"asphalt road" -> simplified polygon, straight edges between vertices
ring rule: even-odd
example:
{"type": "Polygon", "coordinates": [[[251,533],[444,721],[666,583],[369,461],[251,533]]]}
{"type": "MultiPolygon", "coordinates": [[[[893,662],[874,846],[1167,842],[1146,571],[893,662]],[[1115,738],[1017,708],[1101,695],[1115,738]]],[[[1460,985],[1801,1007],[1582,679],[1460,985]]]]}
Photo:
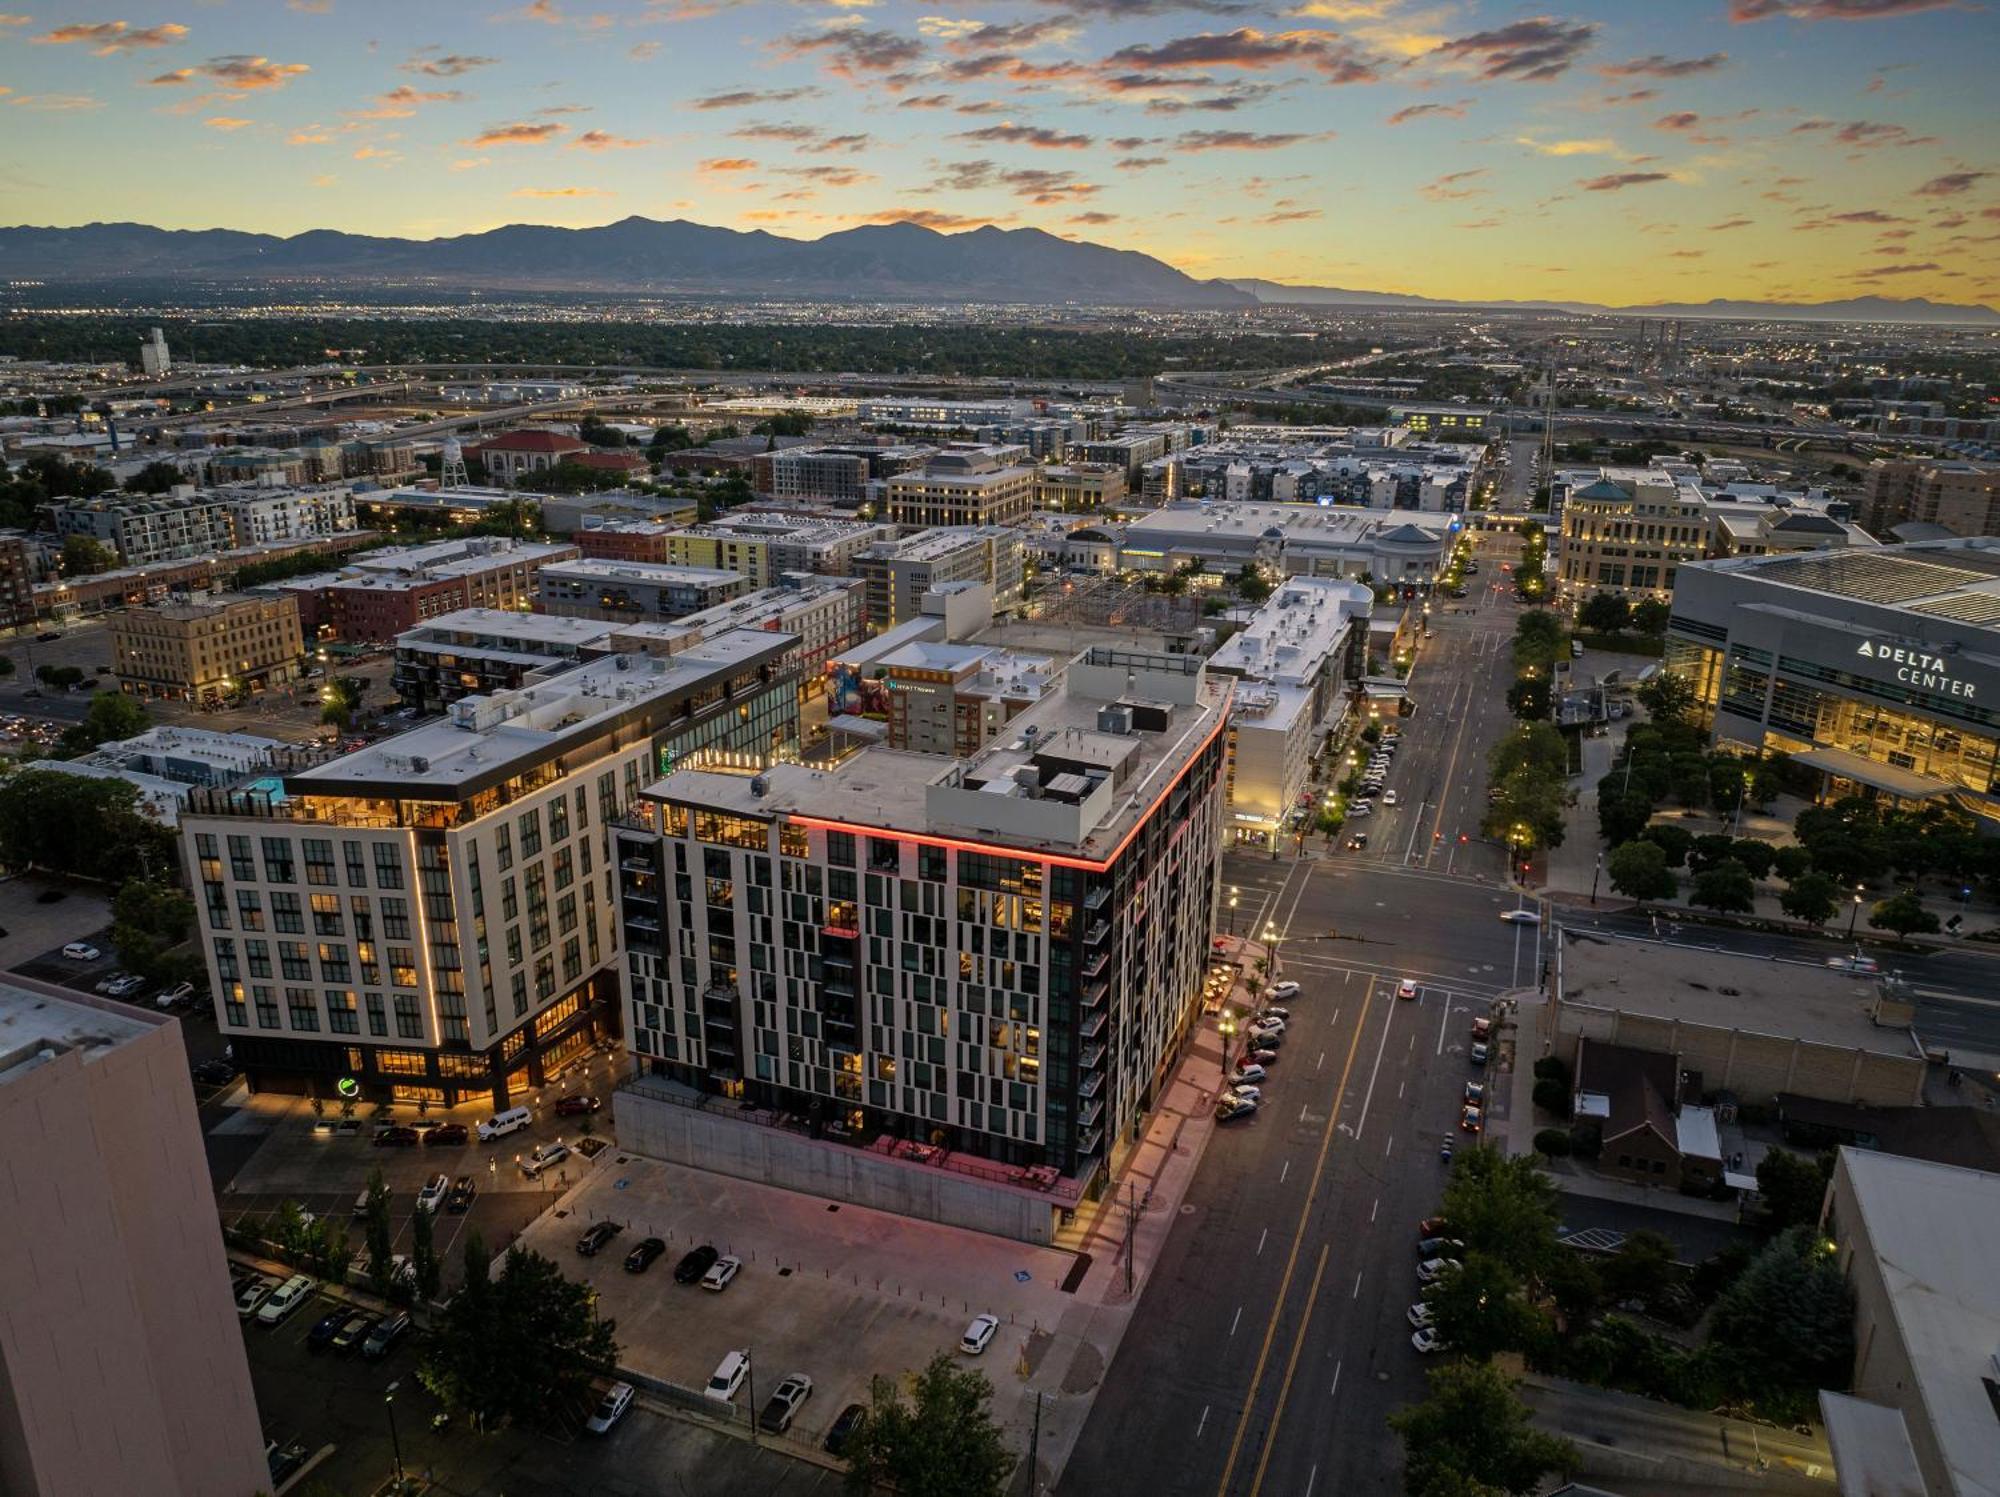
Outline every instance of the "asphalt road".
{"type": "MultiPolygon", "coordinates": [[[[1492,597],[1436,617],[1411,681],[1418,703],[1389,780],[1402,804],[1368,817],[1369,850],[1295,859],[1231,855],[1223,877],[1240,891],[1239,929],[1277,928],[1279,973],[1304,985],[1260,1111],[1215,1136],[1059,1489],[1064,1494],[1124,1491],[1245,1497],[1398,1492],[1401,1448],[1384,1423],[1391,1410],[1422,1395],[1425,1360],[1410,1344],[1416,1222],[1436,1208],[1443,1177],[1440,1140],[1466,1141],[1456,1128],[1465,1082],[1484,1075],[1469,1064],[1469,1019],[1538,963],[1537,930],[1499,921],[1521,898],[1505,884],[1505,850],[1478,840],[1486,747],[1509,724],[1501,702],[1513,605],[1492,597]],[[1403,976],[1420,984],[1415,1001],[1394,996],[1403,976]]],[[[1484,537],[1482,582],[1494,569],[1496,538],[1484,537]]]]}

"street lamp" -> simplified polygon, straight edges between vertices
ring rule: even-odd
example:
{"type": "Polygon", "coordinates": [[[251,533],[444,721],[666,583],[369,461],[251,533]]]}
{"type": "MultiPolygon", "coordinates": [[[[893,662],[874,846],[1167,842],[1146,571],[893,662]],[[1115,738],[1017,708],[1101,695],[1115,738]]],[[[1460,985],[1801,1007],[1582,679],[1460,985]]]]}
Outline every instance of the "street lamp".
{"type": "Polygon", "coordinates": [[[1226,1010],[1218,1023],[1218,1029],[1222,1039],[1222,1076],[1226,1079],[1230,1071],[1230,1052],[1232,1039],[1237,1030],[1237,1025],[1231,1013],[1226,1010]]]}
{"type": "Polygon", "coordinates": [[[1853,895],[1850,919],[1847,935],[1850,940],[1854,937],[1856,919],[1863,902],[1863,885],[1857,884],[1853,895]]]}
{"type": "Polygon", "coordinates": [[[400,1454],[400,1445],[393,1410],[394,1396],[400,1384],[399,1380],[388,1385],[384,1394],[384,1405],[388,1418],[394,1455],[397,1481],[400,1486],[404,1478],[404,1470],[400,1454]]]}
{"type": "Polygon", "coordinates": [[[1239,891],[1237,886],[1230,886],[1230,890],[1228,903],[1230,912],[1230,933],[1233,938],[1236,933],[1236,913],[1239,902],[1239,891]]]}
{"type": "Polygon", "coordinates": [[[1269,979],[1275,980],[1278,974],[1279,966],[1278,952],[1281,938],[1275,923],[1267,920],[1264,932],[1264,943],[1266,947],[1269,979]]]}

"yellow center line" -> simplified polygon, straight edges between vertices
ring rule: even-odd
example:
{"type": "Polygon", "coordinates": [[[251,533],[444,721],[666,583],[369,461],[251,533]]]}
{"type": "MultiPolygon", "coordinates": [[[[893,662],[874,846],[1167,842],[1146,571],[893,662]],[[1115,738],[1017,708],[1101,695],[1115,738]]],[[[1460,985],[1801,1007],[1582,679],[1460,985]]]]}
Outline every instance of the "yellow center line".
{"type": "Polygon", "coordinates": [[[1323,1244],[1281,1383],[1277,1405],[1263,1443],[1249,1497],[1258,1497],[1282,1419],[1306,1332],[1311,1322],[1323,1274],[1329,1255],[1329,1244],[1323,1244]]]}
{"type": "Polygon", "coordinates": [[[1256,1397],[1288,1294],[1318,1187],[1338,1123],[1341,1099],[1344,1095],[1370,1011],[1378,979],[1371,976],[1334,1096],[1314,1169],[1306,1185],[1305,1198],[1275,1302],[1267,1326],[1218,1491],[1218,1497],[1226,1497],[1254,1409],[1256,1397]]]}

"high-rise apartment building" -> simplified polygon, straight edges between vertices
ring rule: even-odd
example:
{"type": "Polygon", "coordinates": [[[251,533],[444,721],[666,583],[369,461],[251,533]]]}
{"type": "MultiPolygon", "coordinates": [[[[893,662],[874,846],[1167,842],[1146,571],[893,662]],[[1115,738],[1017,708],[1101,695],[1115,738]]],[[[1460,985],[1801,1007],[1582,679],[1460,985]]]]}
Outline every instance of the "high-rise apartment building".
{"type": "Polygon", "coordinates": [[[949,582],[982,582],[992,587],[995,612],[1010,610],[1020,599],[1025,567],[1026,541],[1021,530],[1002,525],[939,528],[867,548],[854,559],[854,573],[868,584],[864,604],[866,626],[879,631],[908,621],[919,615],[924,594],[932,587],[949,582]]]}
{"type": "Polygon", "coordinates": [[[142,498],[118,494],[66,501],[50,510],[54,530],[59,536],[84,535],[114,549],[125,566],[144,566],[171,560],[209,556],[236,545],[228,502],[213,494],[142,498]]]}
{"type": "Polygon", "coordinates": [[[122,690],[141,695],[204,703],[221,701],[243,688],[286,683],[298,678],[304,647],[298,607],[293,597],[249,594],[216,594],[179,603],[131,606],[111,617],[114,670],[122,690]]]}
{"type": "Polygon", "coordinates": [[[177,1021],[47,986],[0,986],[0,1167],[10,1224],[0,1235],[0,1490],[14,1497],[146,1494],[150,1497],[249,1497],[271,1485],[244,1348],[236,1327],[220,1230],[177,1021]]]}
{"type": "Polygon", "coordinates": [[[1867,528],[1886,541],[1897,526],[1909,523],[1933,523],[1958,536],[2000,535],[2000,465],[1925,459],[1879,459],[1869,466],[1863,503],[1863,518],[1867,528]]]}
{"type": "Polygon", "coordinates": [[[860,1142],[887,1133],[1068,1182],[1049,1211],[1074,1202],[1141,1127],[1198,1016],[1218,887],[1223,735],[1231,689],[1196,657],[1093,648],[1069,663],[1062,682],[969,760],[868,747],[831,770],[785,763],[760,776],[682,771],[645,791],[646,831],[622,823],[616,832],[633,1060],[649,1074],[819,1122],[860,1142]]]}
{"type": "Polygon", "coordinates": [[[647,783],[685,759],[716,755],[759,764],[797,740],[797,684],[782,664],[790,636],[742,629],[665,658],[616,654],[574,667],[542,683],[454,702],[449,717],[283,779],[281,788],[194,792],[180,817],[188,865],[197,871],[201,930],[220,1025],[255,1088],[329,1095],[349,1077],[369,1096],[446,1104],[489,1095],[497,1108],[550,1079],[618,1025],[618,979],[610,828],[647,783]]]}
{"type": "Polygon", "coordinates": [[[753,586],[745,575],[731,570],[675,564],[623,562],[584,559],[553,563],[540,569],[536,604],[542,612],[560,617],[620,621],[676,619],[740,597],[753,586]]]}
{"type": "Polygon", "coordinates": [[[777,514],[745,513],[730,515],[676,532],[668,539],[669,559],[680,565],[716,568],[741,573],[753,588],[771,587],[787,571],[847,576],[854,556],[870,545],[896,535],[891,524],[816,519],[804,520],[777,514]]]}
{"type": "Polygon", "coordinates": [[[34,589],[35,568],[31,562],[26,534],[18,530],[0,530],[0,627],[16,627],[33,623],[36,616],[34,589]]]}
{"type": "Polygon", "coordinates": [[[259,590],[287,594],[297,598],[302,627],[309,641],[388,642],[424,621],[465,608],[529,609],[534,603],[537,573],[544,565],[577,557],[575,545],[518,541],[498,537],[468,537],[416,546],[388,548],[354,557],[336,571],[282,580],[259,590]]]}

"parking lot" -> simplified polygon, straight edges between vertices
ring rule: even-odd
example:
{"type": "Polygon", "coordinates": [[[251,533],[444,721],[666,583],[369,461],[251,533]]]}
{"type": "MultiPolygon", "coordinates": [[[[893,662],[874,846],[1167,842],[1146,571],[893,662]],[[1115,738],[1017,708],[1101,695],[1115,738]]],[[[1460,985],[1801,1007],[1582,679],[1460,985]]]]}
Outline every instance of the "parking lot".
{"type": "MultiPolygon", "coordinates": [[[[1023,1358],[1031,1368],[1050,1356],[1101,1372],[1102,1361],[1059,1323],[1079,1301],[1063,1287],[1077,1261],[1072,1255],[612,1152],[604,1156],[593,1176],[526,1232],[523,1242],[598,1290],[602,1313],[617,1321],[622,1366],[682,1387],[700,1389],[729,1350],[750,1351],[759,1400],[790,1372],[804,1372],[816,1385],[791,1434],[816,1445],[845,1405],[867,1400],[870,1379],[919,1369],[939,1351],[955,1351],[973,1315],[992,1313],[1001,1329],[975,1363],[995,1385],[994,1412],[1021,1447],[1028,1437],[1020,1398],[1023,1358]],[[719,1293],[674,1281],[673,1267],[690,1248],[704,1243],[744,1261],[736,1281],[719,1293]],[[594,1258],[577,1255],[576,1240],[593,1221],[620,1222],[620,1231],[594,1258]],[[625,1271],[625,1253],[648,1235],[662,1238],[668,1250],[642,1274],[625,1271]]],[[[747,1386],[736,1402],[751,1404],[747,1386]]]]}

